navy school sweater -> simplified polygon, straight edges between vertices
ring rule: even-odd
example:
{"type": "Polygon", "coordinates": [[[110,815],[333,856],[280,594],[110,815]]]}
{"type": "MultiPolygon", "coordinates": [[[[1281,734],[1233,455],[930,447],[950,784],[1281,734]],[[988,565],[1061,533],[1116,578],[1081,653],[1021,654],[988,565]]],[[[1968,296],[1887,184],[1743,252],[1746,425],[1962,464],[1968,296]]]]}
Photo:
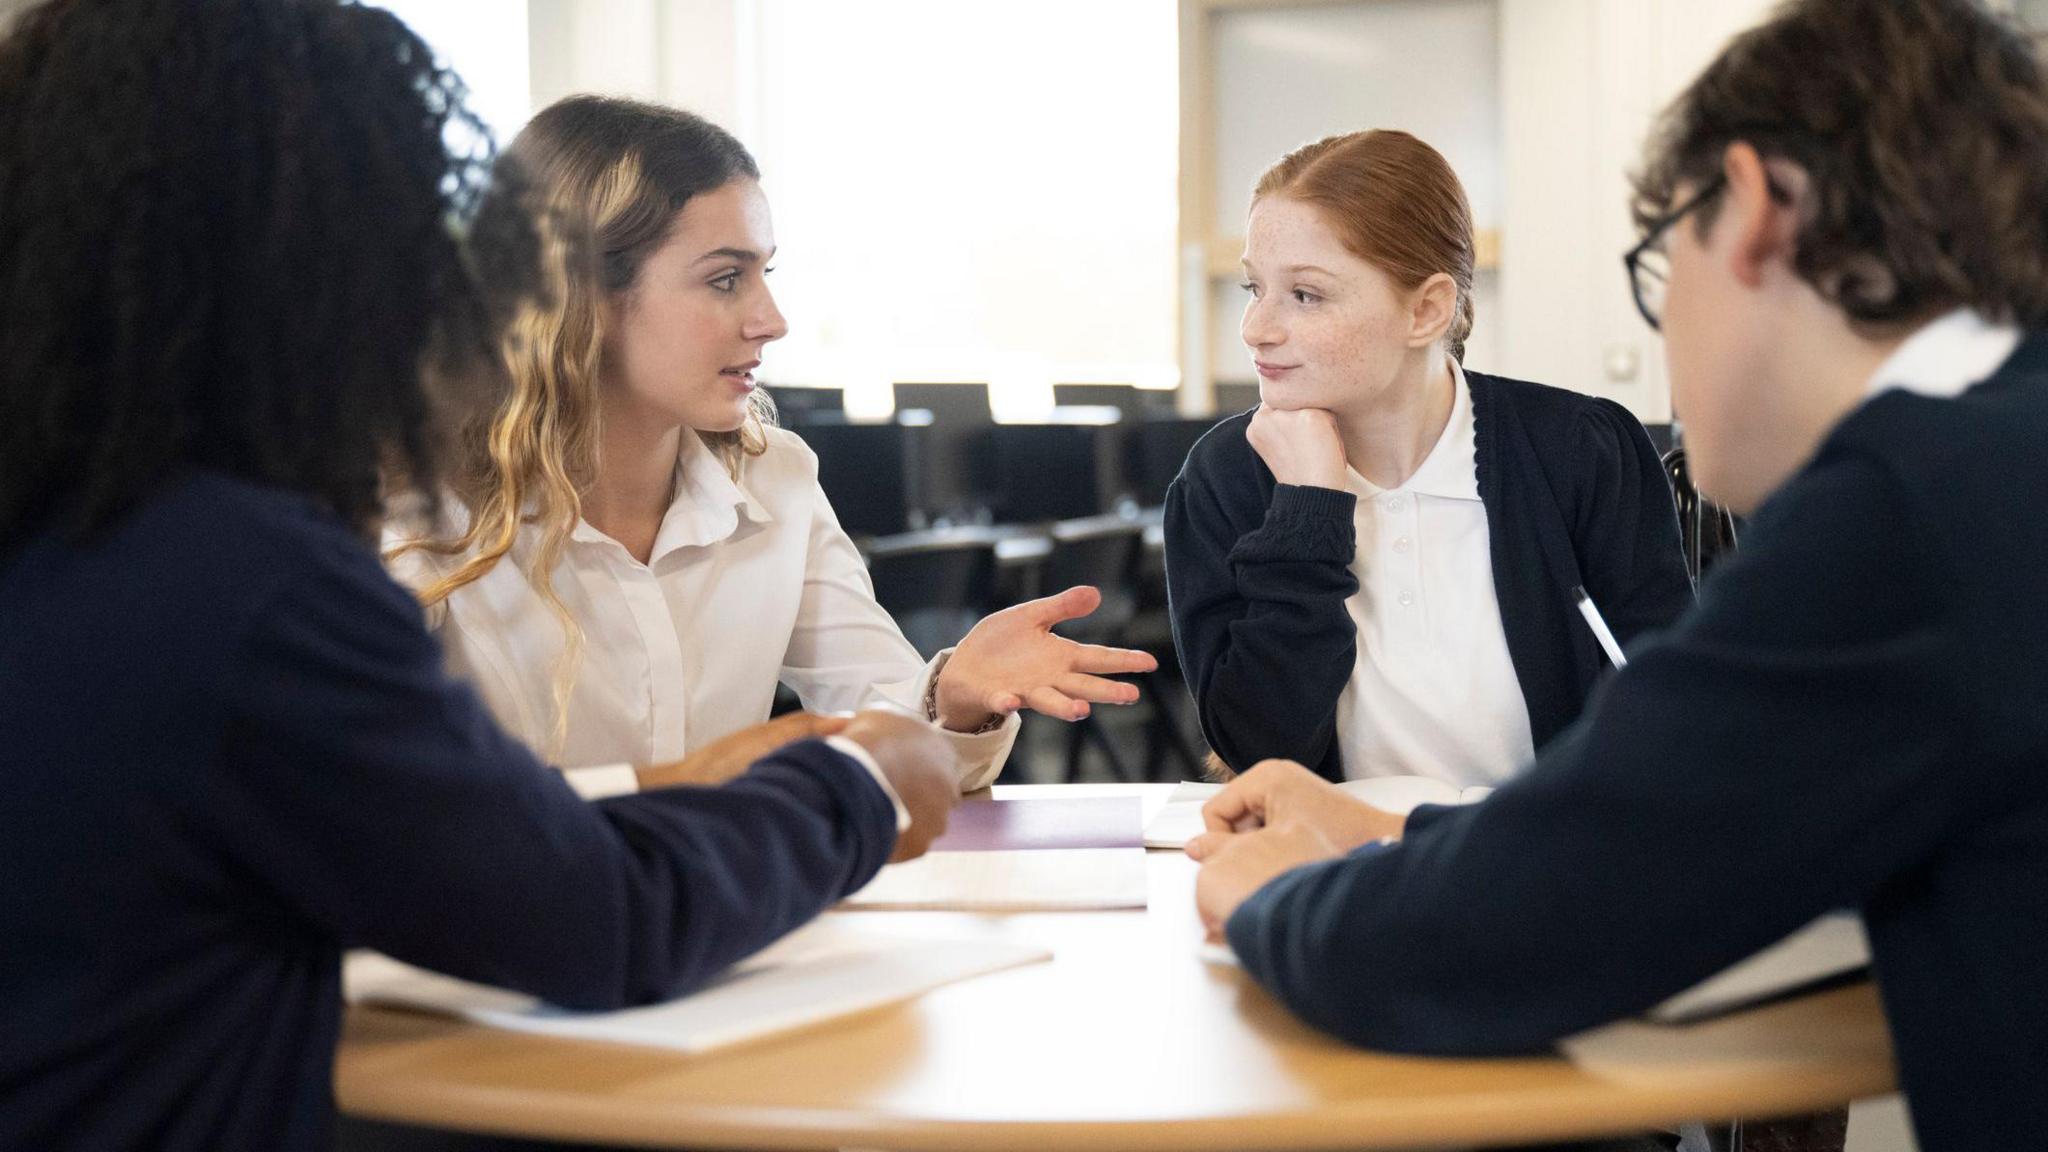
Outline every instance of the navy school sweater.
{"type": "Polygon", "coordinates": [[[182,481],[85,546],[44,538],[0,563],[0,1117],[0,1149],[323,1149],[330,1144],[340,951],[357,946],[579,1008],[609,1008],[683,993],[867,881],[894,845],[894,815],[886,796],[854,761],[816,741],[782,750],[727,787],[657,792],[588,804],[495,725],[469,690],[449,679],[415,601],[386,577],[371,549],[302,498],[204,473],[182,481]]]}
{"type": "Polygon", "coordinates": [[[1694,612],[1641,647],[1532,766],[1478,806],[1417,809],[1404,840],[1284,874],[1249,899],[1226,925],[1231,943],[1252,974],[1308,1021],[1363,1046],[1440,1054],[1518,1053],[1646,1008],[1837,907],[1861,910],[1919,1144],[1929,1152],[2039,1147],[2048,1129],[2048,703],[2048,516],[2048,336],[2032,335],[1994,377],[1953,401],[1889,392],[1859,407],[1755,517],[1741,551],[1715,569],[1694,612]]]}
{"type": "MultiPolygon", "coordinates": [[[[1266,758],[1295,759],[1333,780],[1345,779],[1336,727],[1339,698],[1356,665],[1356,635],[1345,601],[1356,593],[1354,495],[1344,491],[1279,484],[1245,437],[1251,412],[1224,421],[1199,440],[1166,496],[1165,537],[1170,613],[1175,642],[1205,737],[1218,756],[1239,772],[1266,758]]],[[[1691,604],[1672,495],[1653,445],[1637,420],[1618,404],[1565,390],[1467,371],[1474,416],[1478,490],[1486,512],[1494,585],[1509,652],[1538,748],[1577,717],[1608,661],[1577,609],[1573,588],[1583,585],[1623,645],[1672,621],[1691,604]]]]}

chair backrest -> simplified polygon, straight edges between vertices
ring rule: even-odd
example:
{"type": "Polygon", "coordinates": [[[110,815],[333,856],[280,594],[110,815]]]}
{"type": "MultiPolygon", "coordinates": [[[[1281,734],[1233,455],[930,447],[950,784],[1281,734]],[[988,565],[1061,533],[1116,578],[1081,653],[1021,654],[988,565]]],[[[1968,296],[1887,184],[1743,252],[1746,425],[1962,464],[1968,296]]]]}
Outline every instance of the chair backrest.
{"type": "Polygon", "coordinates": [[[1695,586],[1719,558],[1736,549],[1739,521],[1731,513],[1703,498],[1690,481],[1683,444],[1664,452],[1662,462],[1676,502],[1686,569],[1695,586]]]}
{"type": "Polygon", "coordinates": [[[892,386],[895,410],[920,409],[929,410],[938,423],[991,423],[992,417],[989,389],[987,383],[897,383],[892,386]]]}
{"type": "Polygon", "coordinates": [[[934,538],[901,544],[877,541],[867,559],[877,601],[890,613],[914,648],[927,660],[956,643],[983,617],[995,608],[996,556],[994,541],[983,534],[949,540],[933,533],[934,538]]]}
{"type": "Polygon", "coordinates": [[[856,536],[899,534],[921,526],[916,517],[917,493],[922,481],[922,439],[929,429],[901,423],[852,423],[839,419],[826,419],[821,412],[797,431],[819,458],[819,483],[846,532],[856,536]]]}
{"type": "Polygon", "coordinates": [[[994,481],[994,513],[998,522],[1037,523],[1094,516],[1114,506],[1121,486],[1121,423],[1056,422],[995,424],[990,430],[990,452],[994,481]]]}
{"type": "Polygon", "coordinates": [[[766,389],[776,408],[780,423],[787,427],[802,427],[815,413],[844,413],[844,391],[838,387],[776,385],[766,389]]]}
{"type": "Polygon", "coordinates": [[[1254,383],[1217,382],[1214,387],[1215,414],[1218,420],[1246,412],[1260,403],[1258,385],[1254,383]]]}
{"type": "Polygon", "coordinates": [[[1143,524],[1122,516],[1102,516],[1056,522],[1049,529],[1051,547],[1043,564],[1042,591],[1049,596],[1076,585],[1093,585],[1102,592],[1102,605],[1090,616],[1060,624],[1055,630],[1065,637],[1089,643],[1117,644],[1135,615],[1137,603],[1135,582],[1143,545],[1143,524]]]}
{"type": "Polygon", "coordinates": [[[1215,421],[1204,418],[1169,417],[1148,419],[1127,425],[1125,435],[1125,488],[1141,507],[1155,507],[1163,504],[1167,488],[1180,471],[1193,444],[1214,425],[1215,421]]]}

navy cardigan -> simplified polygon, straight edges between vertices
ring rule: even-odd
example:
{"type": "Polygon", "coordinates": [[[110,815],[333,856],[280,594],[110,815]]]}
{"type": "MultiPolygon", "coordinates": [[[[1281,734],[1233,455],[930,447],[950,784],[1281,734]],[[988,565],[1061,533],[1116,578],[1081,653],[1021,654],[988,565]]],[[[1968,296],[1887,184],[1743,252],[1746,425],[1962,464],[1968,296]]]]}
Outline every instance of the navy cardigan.
{"type": "Polygon", "coordinates": [[[0,1104],[0,1149],[328,1149],[342,949],[367,946],[433,969],[592,1009],[681,994],[798,924],[872,877],[895,842],[888,797],[853,760],[819,742],[791,745],[725,787],[675,789],[588,803],[498,728],[469,689],[449,679],[416,601],[386,576],[374,552],[304,498],[204,474],[160,494],[101,537],[81,545],[47,536],[0,562],[0,1104]]]}
{"type": "MultiPolygon", "coordinates": [[[[1166,496],[1166,564],[1173,635],[1206,739],[1223,761],[1240,772],[1266,757],[1296,760],[1334,781],[1345,778],[1336,731],[1338,700],[1355,667],[1355,629],[1344,602],[1357,591],[1352,493],[1279,484],[1245,438],[1251,412],[1224,421],[1198,441],[1166,496]]],[[[1494,583],[1508,647],[1538,749],[1579,714],[1608,661],[1575,606],[1573,588],[1584,586],[1623,645],[1674,620],[1693,601],[1677,530],[1674,502],[1656,453],[1638,420],[1614,402],[1541,385],[1466,371],[1475,424],[1477,482],[1487,519],[1494,583]]]]}
{"type": "Polygon", "coordinates": [[[1239,908],[1226,930],[1246,968],[1308,1022],[1371,1048],[1459,1055],[1520,1052],[1648,1007],[1834,908],[1861,911],[1910,1112],[1925,1152],[2041,1148],[2048,1121],[2048,706],[2048,517],[2048,336],[2034,335],[1992,379],[1952,401],[1891,392],[1869,401],[1835,428],[1812,461],[1759,509],[1739,551],[1716,566],[1693,613],[1632,652],[1629,667],[1604,682],[1582,719],[1544,748],[1535,764],[1476,806],[1418,808],[1402,841],[1282,874],[1239,908]]]}

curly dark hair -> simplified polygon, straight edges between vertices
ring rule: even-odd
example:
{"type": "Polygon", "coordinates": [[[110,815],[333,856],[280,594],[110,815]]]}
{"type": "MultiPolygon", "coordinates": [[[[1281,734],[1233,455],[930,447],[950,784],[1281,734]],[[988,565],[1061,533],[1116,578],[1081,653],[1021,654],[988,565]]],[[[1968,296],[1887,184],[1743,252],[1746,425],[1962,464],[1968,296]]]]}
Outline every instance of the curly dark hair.
{"type": "Polygon", "coordinates": [[[368,536],[392,480],[431,494],[442,435],[440,392],[499,370],[497,342],[505,318],[539,284],[535,227],[515,196],[483,196],[492,175],[490,135],[467,109],[465,87],[390,13],[331,0],[52,0],[21,14],[0,50],[0,425],[0,558],[43,530],[83,536],[105,526],[183,471],[202,467],[308,494],[368,536]]]}
{"type": "MultiPolygon", "coordinates": [[[[1802,277],[1856,321],[1892,327],[1959,305],[2032,328],[2048,324],[2048,93],[2030,43],[2021,32],[1971,0],[1792,0],[1765,24],[1739,37],[1665,113],[1635,184],[1635,213],[1642,226],[1670,208],[1680,186],[1702,187],[1720,172],[1726,147],[1745,140],[1767,159],[1789,160],[1809,175],[1813,202],[1798,234],[1796,266],[1802,277]]],[[[1708,203],[1695,226],[1710,226],[1715,203],[1708,203]]]]}

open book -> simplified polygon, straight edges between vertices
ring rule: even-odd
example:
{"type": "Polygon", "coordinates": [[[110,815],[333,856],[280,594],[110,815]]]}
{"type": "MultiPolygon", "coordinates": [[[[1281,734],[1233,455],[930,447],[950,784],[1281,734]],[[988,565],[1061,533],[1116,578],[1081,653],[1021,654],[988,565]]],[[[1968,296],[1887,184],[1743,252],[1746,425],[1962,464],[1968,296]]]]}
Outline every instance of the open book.
{"type": "Polygon", "coordinates": [[[348,1000],[423,1009],[505,1029],[580,1039],[641,1045],[698,1053],[796,1030],[914,998],[944,984],[1052,958],[1048,950],[999,940],[975,939],[931,940],[855,933],[819,920],[742,962],[691,995],[676,1000],[612,1012],[575,1012],[545,1004],[528,996],[428,972],[370,952],[351,954],[343,974],[348,1000]]]}
{"type": "MultiPolygon", "coordinates": [[[[1352,780],[1337,785],[1340,789],[1386,811],[1405,814],[1422,804],[1455,804],[1476,802],[1492,792],[1488,786],[1461,787],[1427,777],[1409,775],[1352,780]]],[[[1189,782],[1180,784],[1144,830],[1144,845],[1149,848],[1179,848],[1204,830],[1200,807],[1223,789],[1221,784],[1189,782]]]]}

